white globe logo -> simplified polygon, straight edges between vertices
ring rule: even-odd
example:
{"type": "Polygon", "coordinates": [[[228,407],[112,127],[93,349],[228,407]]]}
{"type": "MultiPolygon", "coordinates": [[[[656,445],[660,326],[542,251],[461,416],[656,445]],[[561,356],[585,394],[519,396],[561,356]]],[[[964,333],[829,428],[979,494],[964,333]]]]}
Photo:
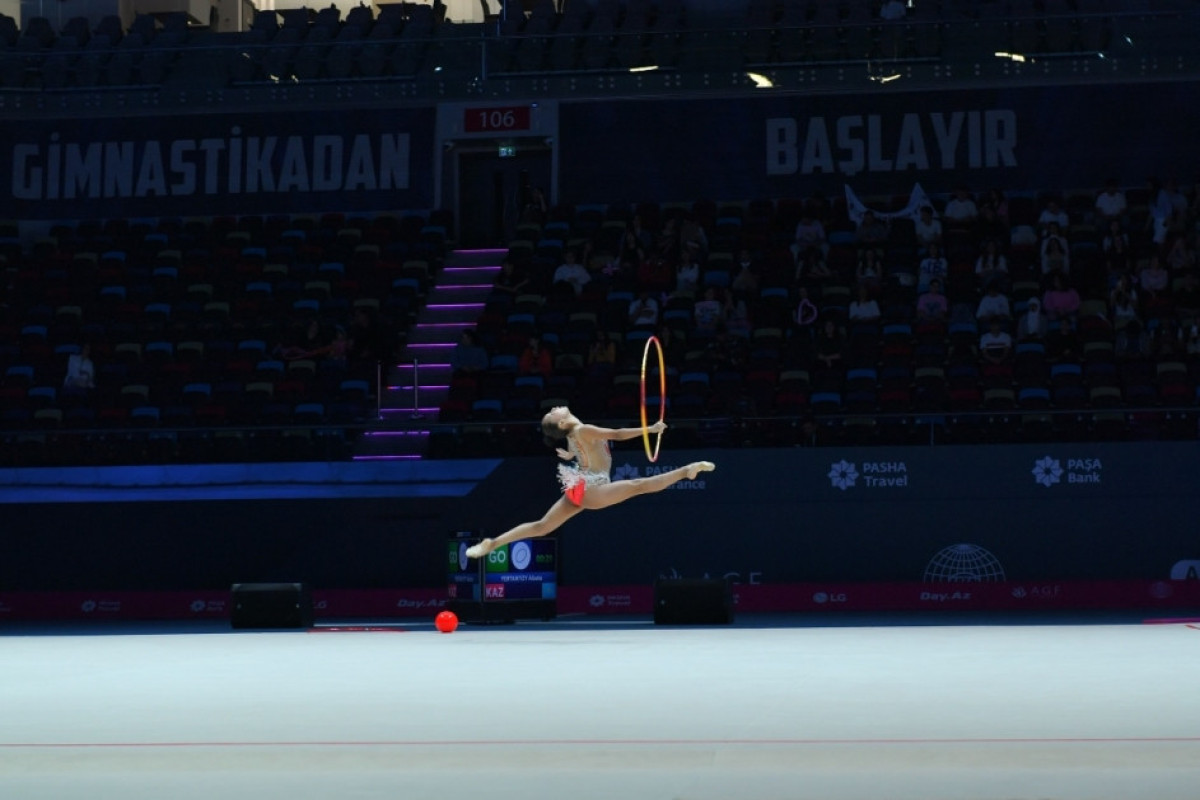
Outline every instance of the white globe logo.
{"type": "Polygon", "coordinates": [[[532,550],[530,546],[527,542],[516,542],[510,549],[511,564],[518,570],[523,570],[527,568],[532,561],[532,550]]]}
{"type": "Polygon", "coordinates": [[[465,542],[460,542],[458,550],[458,562],[460,571],[465,571],[469,563],[469,560],[466,554],[468,547],[465,542]]]}
{"type": "Polygon", "coordinates": [[[957,544],[943,549],[933,556],[926,567],[924,577],[925,582],[947,583],[952,582],[1003,582],[1005,578],[1004,568],[997,558],[984,548],[971,544],[957,544]]]}

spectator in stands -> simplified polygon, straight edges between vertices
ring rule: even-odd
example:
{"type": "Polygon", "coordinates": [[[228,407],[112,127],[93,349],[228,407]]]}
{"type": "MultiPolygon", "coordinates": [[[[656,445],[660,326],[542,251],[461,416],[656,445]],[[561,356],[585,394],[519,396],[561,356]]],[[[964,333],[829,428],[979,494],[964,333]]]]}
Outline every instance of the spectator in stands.
{"type": "Polygon", "coordinates": [[[1164,189],[1171,207],[1171,218],[1168,230],[1172,233],[1180,233],[1184,230],[1187,221],[1189,204],[1185,195],[1179,191],[1175,180],[1171,179],[1166,182],[1164,189]]]}
{"type": "Polygon", "coordinates": [[[1130,319],[1119,328],[1114,339],[1113,353],[1115,358],[1121,361],[1135,361],[1150,357],[1152,350],[1152,340],[1138,319],[1130,319]]]}
{"type": "Polygon", "coordinates": [[[841,368],[846,348],[845,334],[833,318],[826,317],[822,322],[815,341],[814,354],[815,358],[824,370],[835,370],[841,368]]]}
{"type": "Polygon", "coordinates": [[[735,336],[749,338],[752,332],[753,324],[750,316],[749,305],[744,297],[738,296],[725,290],[725,322],[730,333],[735,336]]]}
{"type": "Polygon", "coordinates": [[[1197,264],[1196,252],[1192,243],[1192,234],[1174,237],[1166,258],[1167,265],[1171,273],[1178,274],[1184,271],[1194,269],[1197,264]]]}
{"type": "Polygon", "coordinates": [[[1044,293],[1042,299],[1042,308],[1048,319],[1052,321],[1075,317],[1078,312],[1082,302],[1078,291],[1067,283],[1065,276],[1059,272],[1051,276],[1051,285],[1044,293]]]}
{"type": "Polygon", "coordinates": [[[1116,289],[1113,293],[1110,309],[1110,316],[1114,329],[1119,331],[1132,322],[1141,322],[1136,299],[1136,293],[1131,293],[1123,289],[1116,289]]]}
{"type": "Polygon", "coordinates": [[[1185,338],[1185,351],[1188,356],[1196,356],[1200,355],[1200,325],[1194,320],[1187,330],[1185,338]]]}
{"type": "Polygon", "coordinates": [[[1160,361],[1171,360],[1180,356],[1183,352],[1183,331],[1174,319],[1168,319],[1162,321],[1151,336],[1152,342],[1152,356],[1160,361]]]}
{"type": "Polygon", "coordinates": [[[518,372],[523,375],[539,374],[545,377],[549,377],[553,370],[553,358],[548,348],[544,346],[540,336],[535,335],[530,337],[526,346],[520,356],[518,363],[518,372]]]}
{"type": "Polygon", "coordinates": [[[1114,285],[1118,277],[1129,271],[1131,260],[1130,241],[1129,236],[1119,220],[1109,220],[1108,228],[1102,240],[1102,253],[1107,275],[1108,289],[1114,285]]]}
{"type": "Polygon", "coordinates": [[[703,334],[710,334],[715,333],[717,327],[724,319],[725,307],[721,293],[717,287],[708,286],[705,291],[703,298],[695,303],[693,307],[693,325],[695,332],[703,334]]]}
{"type": "Polygon", "coordinates": [[[979,346],[980,355],[983,360],[992,364],[999,364],[1007,361],[1012,351],[1013,344],[1011,335],[1004,329],[1001,320],[993,319],[989,324],[989,329],[981,336],[979,346]]]}
{"type": "Polygon", "coordinates": [[[638,295],[630,304],[628,314],[628,322],[630,326],[641,328],[652,328],[657,325],[659,314],[659,305],[657,300],[651,296],[648,289],[643,288],[638,295]]]}
{"type": "Polygon", "coordinates": [[[1115,326],[1116,320],[1112,315],[1113,309],[1120,304],[1127,303],[1133,306],[1135,310],[1139,306],[1140,298],[1135,284],[1128,274],[1120,276],[1109,294],[1109,304],[1110,318],[1115,326]]]}
{"type": "Polygon", "coordinates": [[[1003,192],[998,189],[993,188],[986,193],[979,203],[979,213],[978,234],[982,237],[986,238],[1007,239],[1010,227],[1008,202],[1003,192]]]}
{"type": "Polygon", "coordinates": [[[1047,356],[1052,360],[1060,362],[1070,362],[1078,360],[1081,355],[1081,344],[1072,318],[1068,316],[1061,319],[1049,328],[1046,336],[1047,356]]]}
{"type": "Polygon", "coordinates": [[[1143,304],[1147,307],[1162,299],[1169,293],[1170,281],[1170,275],[1157,255],[1150,255],[1139,264],[1138,283],[1143,304]]]}
{"type": "Polygon", "coordinates": [[[1174,283],[1172,290],[1177,315],[1182,320],[1188,320],[1200,318],[1200,278],[1194,270],[1187,270],[1174,283]]]}
{"type": "Polygon", "coordinates": [[[1106,182],[1104,190],[1097,195],[1094,206],[1098,224],[1107,225],[1114,221],[1122,225],[1127,209],[1127,202],[1125,194],[1118,187],[1117,182],[1113,177],[1106,182]]]}
{"type": "Polygon", "coordinates": [[[928,291],[932,281],[936,279],[941,283],[946,279],[948,272],[948,262],[941,252],[940,245],[936,242],[931,242],[928,246],[927,254],[921,261],[919,265],[917,288],[918,293],[928,291]]]}
{"type": "Polygon", "coordinates": [[[941,243],[943,235],[942,222],[935,217],[933,206],[925,205],[920,208],[918,217],[914,224],[914,228],[917,240],[920,245],[926,247],[933,243],[941,243]]]}
{"type": "Polygon", "coordinates": [[[1008,297],[1001,293],[999,285],[993,282],[989,286],[985,295],[981,298],[975,313],[976,318],[981,322],[989,323],[993,320],[1008,321],[1011,317],[1011,308],[1008,297]]]}
{"type": "Polygon", "coordinates": [[[68,358],[66,374],[63,382],[63,387],[74,392],[85,393],[95,388],[95,367],[91,357],[91,347],[89,343],[84,343],[79,352],[71,354],[68,358]]]}
{"type": "Polygon", "coordinates": [[[349,358],[353,363],[371,363],[385,361],[390,358],[392,350],[390,340],[376,314],[360,307],[354,311],[348,331],[351,344],[349,358]]]}
{"type": "Polygon", "coordinates": [[[617,348],[612,336],[607,331],[598,328],[593,341],[590,346],[587,357],[587,365],[590,376],[594,378],[610,376],[615,369],[617,354],[617,348]]]}
{"type": "Polygon", "coordinates": [[[655,332],[655,336],[658,338],[664,352],[664,359],[667,364],[682,364],[686,356],[686,342],[683,336],[674,328],[665,324],[660,324],[655,332]]]}
{"type": "Polygon", "coordinates": [[[544,194],[540,188],[526,185],[519,222],[523,224],[532,224],[540,226],[545,222],[549,207],[544,194]]]}
{"type": "Polygon", "coordinates": [[[819,286],[825,281],[832,277],[834,273],[829,267],[820,248],[816,247],[810,247],[801,253],[796,265],[795,282],[811,288],[819,286]]]}
{"type": "Polygon", "coordinates": [[[304,332],[299,341],[291,344],[277,346],[273,351],[273,355],[287,361],[311,358],[313,354],[321,351],[329,345],[332,340],[327,334],[318,320],[314,319],[307,324],[304,332]]]}
{"type": "Polygon", "coordinates": [[[510,258],[505,258],[502,262],[500,271],[494,282],[494,291],[513,299],[524,291],[530,282],[528,276],[523,270],[519,270],[510,258]]]}
{"type": "Polygon", "coordinates": [[[1047,199],[1046,203],[1037,220],[1038,235],[1043,238],[1051,233],[1051,225],[1057,225],[1059,232],[1067,230],[1070,226],[1069,215],[1061,206],[1057,198],[1052,197],[1047,199]]]}
{"type": "Polygon", "coordinates": [[[748,298],[757,297],[759,290],[759,281],[758,272],[751,253],[748,249],[741,249],[736,267],[736,272],[731,282],[731,287],[736,295],[748,298]]]}
{"type": "Polygon", "coordinates": [[[706,260],[709,249],[709,245],[706,232],[700,222],[693,213],[685,215],[680,225],[679,235],[680,241],[680,254],[688,253],[695,262],[706,260]]]}
{"type": "Polygon", "coordinates": [[[614,286],[623,288],[635,286],[637,273],[641,265],[649,259],[649,246],[645,245],[639,237],[638,228],[641,218],[635,217],[626,228],[622,235],[618,250],[608,268],[614,286]]]}
{"type": "Polygon", "coordinates": [[[691,249],[685,249],[681,252],[679,262],[675,270],[675,281],[672,293],[672,297],[692,297],[696,295],[700,277],[700,271],[698,263],[694,259],[691,249]]]}
{"type": "Polygon", "coordinates": [[[674,278],[672,267],[673,261],[658,257],[651,257],[638,265],[636,284],[638,288],[660,293],[665,293],[670,287],[674,278]]]}
{"type": "Polygon", "coordinates": [[[633,242],[628,245],[639,253],[639,261],[650,257],[654,249],[655,239],[654,233],[645,227],[645,222],[640,214],[632,216],[626,229],[626,234],[632,234],[633,242]]]}
{"type": "Polygon", "coordinates": [[[942,322],[946,321],[948,314],[948,301],[942,290],[942,281],[936,277],[930,281],[928,290],[918,296],[916,307],[918,320],[927,321],[933,321],[942,322]]]}
{"type": "Polygon", "coordinates": [[[888,223],[884,220],[879,219],[872,210],[868,209],[863,212],[862,217],[857,226],[856,233],[856,241],[861,250],[868,251],[882,250],[889,238],[890,230],[888,223]]]}
{"type": "Polygon", "coordinates": [[[805,254],[812,249],[816,249],[823,255],[828,249],[826,233],[824,226],[820,220],[815,217],[807,203],[794,232],[794,239],[790,246],[794,261],[799,263],[805,254]]]}
{"type": "Polygon", "coordinates": [[[460,335],[460,340],[450,353],[450,365],[454,375],[468,375],[484,371],[489,367],[490,358],[486,349],[479,344],[477,332],[473,329],[465,329],[460,335]]]}
{"type": "Polygon", "coordinates": [[[588,366],[601,365],[611,369],[617,362],[617,343],[613,341],[611,333],[599,326],[591,343],[588,348],[588,366]]]}
{"type": "Polygon", "coordinates": [[[967,229],[974,227],[979,215],[979,210],[967,186],[959,186],[944,207],[942,216],[948,226],[967,229]]]}
{"type": "Polygon", "coordinates": [[[1002,291],[1006,291],[1008,287],[1008,266],[1006,257],[1000,250],[997,240],[992,237],[984,241],[982,250],[975,263],[975,272],[980,289],[986,292],[988,287],[994,283],[1000,286],[1002,291]]]}
{"type": "Polygon", "coordinates": [[[654,256],[665,262],[673,264],[678,260],[680,249],[680,236],[678,215],[668,215],[664,221],[661,229],[655,241],[654,256]]]}
{"type": "Polygon", "coordinates": [[[1068,275],[1070,270],[1070,258],[1065,238],[1056,232],[1057,225],[1051,222],[1051,231],[1042,240],[1040,251],[1041,270],[1044,277],[1053,274],[1068,275]]]}
{"type": "Polygon", "coordinates": [[[884,0],[879,10],[879,15],[880,19],[891,22],[902,20],[906,18],[907,12],[907,8],[904,0],[884,0]]]}
{"type": "Polygon", "coordinates": [[[877,323],[881,318],[881,311],[878,303],[872,296],[867,286],[860,283],[858,287],[858,296],[850,303],[847,316],[851,322],[862,323],[877,323]]]}
{"type": "Polygon", "coordinates": [[[1169,192],[1156,178],[1151,178],[1147,185],[1149,205],[1145,229],[1150,235],[1154,243],[1160,247],[1164,246],[1174,221],[1175,205],[1169,192]]]}
{"type": "Polygon", "coordinates": [[[314,349],[308,350],[301,354],[299,358],[316,359],[324,358],[329,365],[344,369],[347,364],[352,345],[346,328],[341,325],[337,325],[332,336],[328,342],[314,349]]]}
{"type": "Polygon", "coordinates": [[[1048,330],[1048,321],[1046,315],[1042,312],[1040,300],[1036,297],[1028,300],[1024,311],[1017,320],[1017,341],[1040,341],[1046,337],[1048,330]]]}
{"type": "Polygon", "coordinates": [[[883,270],[878,251],[874,248],[862,248],[859,253],[855,274],[857,287],[865,288],[872,294],[876,293],[882,284],[883,270]]]}
{"type": "Polygon", "coordinates": [[[576,297],[582,294],[584,286],[590,282],[592,278],[586,267],[578,262],[578,256],[573,248],[567,248],[564,252],[564,262],[555,271],[552,278],[552,284],[568,284],[576,297]]]}

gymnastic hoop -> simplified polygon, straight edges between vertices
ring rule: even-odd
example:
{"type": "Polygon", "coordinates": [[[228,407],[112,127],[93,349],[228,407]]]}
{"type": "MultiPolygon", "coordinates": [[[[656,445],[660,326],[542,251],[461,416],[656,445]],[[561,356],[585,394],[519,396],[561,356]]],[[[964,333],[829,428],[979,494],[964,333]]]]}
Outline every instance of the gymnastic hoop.
{"type": "Polygon", "coordinates": [[[659,414],[658,421],[663,422],[665,418],[666,399],[666,375],[664,355],[660,341],[652,335],[647,338],[643,355],[640,378],[640,417],[644,447],[648,460],[652,463],[657,461],[663,433],[659,431],[652,450],[651,446],[647,410],[647,399],[646,388],[647,366],[652,344],[656,350],[658,358],[660,390],[659,395],[659,414]]]}

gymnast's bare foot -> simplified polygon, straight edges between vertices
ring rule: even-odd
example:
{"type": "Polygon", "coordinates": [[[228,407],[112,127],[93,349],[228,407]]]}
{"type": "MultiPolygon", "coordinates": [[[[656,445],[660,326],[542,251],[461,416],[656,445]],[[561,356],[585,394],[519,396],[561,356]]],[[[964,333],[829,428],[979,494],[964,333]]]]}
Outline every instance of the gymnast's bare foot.
{"type": "Polygon", "coordinates": [[[490,538],[485,538],[478,543],[470,547],[466,551],[466,556],[470,558],[480,558],[491,552],[494,548],[493,540],[490,538]]]}
{"type": "Polygon", "coordinates": [[[699,462],[694,462],[687,467],[687,472],[688,480],[694,480],[700,472],[714,471],[716,465],[708,461],[701,461],[699,462]]]}

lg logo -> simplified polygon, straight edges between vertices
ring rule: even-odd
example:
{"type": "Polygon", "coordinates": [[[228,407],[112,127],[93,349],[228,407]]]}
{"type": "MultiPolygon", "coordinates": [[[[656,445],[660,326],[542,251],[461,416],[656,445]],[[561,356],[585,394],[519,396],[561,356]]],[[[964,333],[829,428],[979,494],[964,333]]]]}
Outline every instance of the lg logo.
{"type": "Polygon", "coordinates": [[[821,605],[830,604],[845,603],[848,599],[845,593],[838,592],[834,593],[820,592],[815,592],[812,598],[814,602],[821,605]]]}

